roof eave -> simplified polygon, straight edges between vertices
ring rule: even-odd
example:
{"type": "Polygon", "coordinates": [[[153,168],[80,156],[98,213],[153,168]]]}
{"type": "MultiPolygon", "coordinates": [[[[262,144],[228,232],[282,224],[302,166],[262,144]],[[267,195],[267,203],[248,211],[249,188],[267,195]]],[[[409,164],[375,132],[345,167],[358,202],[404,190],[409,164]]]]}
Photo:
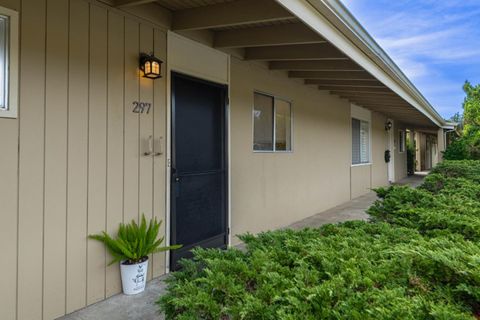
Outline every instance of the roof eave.
{"type": "Polygon", "coordinates": [[[352,59],[375,76],[375,70],[379,80],[389,87],[427,117],[436,125],[439,127],[445,126],[445,121],[427,100],[379,45],[375,41],[362,26],[339,0],[299,0],[295,1],[287,0],[276,0],[281,4],[292,12],[300,19],[323,36],[352,59]],[[384,76],[378,73],[379,69],[381,70],[384,76]]]}

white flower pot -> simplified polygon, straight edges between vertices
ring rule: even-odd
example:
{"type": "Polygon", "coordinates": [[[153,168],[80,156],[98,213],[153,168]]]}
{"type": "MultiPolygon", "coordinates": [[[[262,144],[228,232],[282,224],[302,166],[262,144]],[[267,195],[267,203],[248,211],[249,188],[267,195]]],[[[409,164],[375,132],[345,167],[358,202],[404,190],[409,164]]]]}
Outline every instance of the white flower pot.
{"type": "Polygon", "coordinates": [[[129,295],[137,294],[145,290],[147,274],[148,266],[148,259],[143,262],[131,265],[123,264],[123,262],[120,264],[121,274],[123,293],[129,295]]]}

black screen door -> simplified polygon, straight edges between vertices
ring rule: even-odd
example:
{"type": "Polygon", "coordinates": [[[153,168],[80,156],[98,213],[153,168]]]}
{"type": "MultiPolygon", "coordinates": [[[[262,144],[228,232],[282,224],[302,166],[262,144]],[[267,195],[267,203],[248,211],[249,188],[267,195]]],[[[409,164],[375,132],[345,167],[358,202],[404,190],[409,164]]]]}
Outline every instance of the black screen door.
{"type": "Polygon", "coordinates": [[[227,242],[227,206],[226,133],[226,87],[172,72],[172,151],[171,188],[171,244],[183,244],[182,249],[171,251],[171,270],[178,269],[178,259],[191,257],[190,250],[194,247],[199,246],[208,248],[217,247],[225,247],[227,242]]]}

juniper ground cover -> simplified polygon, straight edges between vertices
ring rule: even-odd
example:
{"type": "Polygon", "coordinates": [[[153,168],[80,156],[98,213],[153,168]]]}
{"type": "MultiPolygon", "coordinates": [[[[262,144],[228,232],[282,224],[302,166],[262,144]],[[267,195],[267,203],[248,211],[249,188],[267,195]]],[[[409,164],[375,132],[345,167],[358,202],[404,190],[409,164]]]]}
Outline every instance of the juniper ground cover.
{"type": "Polygon", "coordinates": [[[159,306],[169,319],[427,319],[475,319],[480,315],[480,161],[446,161],[437,166],[418,189],[399,186],[377,189],[379,199],[368,211],[372,218],[370,222],[355,221],[298,231],[286,230],[267,232],[255,236],[247,234],[240,237],[248,245],[245,252],[233,248],[222,251],[197,249],[193,260],[183,260],[183,269],[170,277],[167,294],[159,299],[159,306]]]}

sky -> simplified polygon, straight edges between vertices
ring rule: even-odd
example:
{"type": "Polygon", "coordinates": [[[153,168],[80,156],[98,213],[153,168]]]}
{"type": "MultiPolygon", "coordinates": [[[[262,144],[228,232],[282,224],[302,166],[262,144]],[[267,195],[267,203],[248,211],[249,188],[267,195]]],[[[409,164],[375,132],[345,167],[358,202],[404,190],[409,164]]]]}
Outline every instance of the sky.
{"type": "Polygon", "coordinates": [[[465,95],[462,89],[463,84],[467,80],[474,84],[480,84],[480,0],[342,0],[345,5],[379,44],[395,62],[442,116],[447,119],[457,112],[462,112],[462,104],[465,95]]]}

